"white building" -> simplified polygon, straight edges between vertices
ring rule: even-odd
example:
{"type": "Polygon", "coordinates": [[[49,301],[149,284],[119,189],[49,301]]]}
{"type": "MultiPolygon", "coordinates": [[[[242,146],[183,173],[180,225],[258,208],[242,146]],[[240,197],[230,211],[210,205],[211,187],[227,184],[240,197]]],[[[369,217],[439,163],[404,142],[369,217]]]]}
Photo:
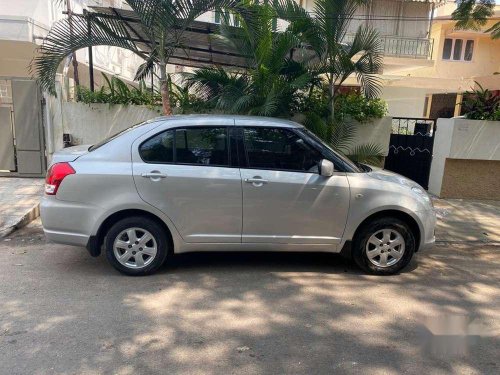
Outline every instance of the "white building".
{"type": "MultiPolygon", "coordinates": [[[[497,6],[493,18],[480,31],[468,30],[458,30],[454,27],[455,21],[451,19],[451,14],[456,8],[456,2],[452,0],[372,0],[369,5],[358,9],[350,26],[351,35],[361,23],[371,25],[380,33],[384,46],[384,67],[381,73],[383,88],[381,97],[387,101],[390,115],[397,117],[449,117],[460,114],[460,105],[463,93],[476,87],[475,81],[491,90],[500,90],[500,40],[492,40],[490,34],[483,31],[491,27],[500,14],[500,6],[497,6]]],[[[314,0],[296,0],[311,13],[314,8],[314,0]]],[[[357,85],[353,76],[346,84],[357,85]]]]}
{"type": "MultiPolygon", "coordinates": [[[[66,2],[53,0],[20,0],[16,1],[0,0],[0,174],[34,176],[44,175],[45,169],[45,139],[50,138],[44,131],[44,123],[50,122],[47,107],[42,105],[44,100],[31,77],[30,64],[38,48],[54,23],[65,17],[66,2]]],[[[94,74],[97,84],[102,80],[100,72],[115,75],[131,82],[141,61],[135,54],[112,47],[95,47],[94,52],[94,74]]],[[[80,13],[89,6],[106,6],[121,7],[123,2],[114,0],[99,1],[85,0],[71,0],[72,11],[80,13]]],[[[84,49],[77,52],[78,69],[80,78],[80,84],[89,86],[88,49],[84,49]]],[[[73,73],[69,58],[60,68],[59,75],[69,86],[73,86],[72,81],[73,73]]]]}
{"type": "MultiPolygon", "coordinates": [[[[63,13],[66,9],[66,1],[44,0],[26,0],[18,1],[0,0],[0,51],[0,77],[31,77],[29,65],[38,47],[54,22],[66,17],[63,13]]],[[[131,52],[108,46],[100,46],[93,49],[95,74],[96,81],[100,81],[100,72],[117,76],[128,81],[132,81],[138,66],[143,61],[131,52]]],[[[71,0],[71,7],[73,12],[81,14],[83,10],[91,6],[110,6],[119,8],[127,4],[119,0],[71,0]]],[[[77,52],[77,60],[79,64],[79,74],[81,78],[81,84],[88,85],[88,49],[83,49],[77,52]]],[[[72,79],[72,68],[71,65],[66,73],[72,79]]]]}

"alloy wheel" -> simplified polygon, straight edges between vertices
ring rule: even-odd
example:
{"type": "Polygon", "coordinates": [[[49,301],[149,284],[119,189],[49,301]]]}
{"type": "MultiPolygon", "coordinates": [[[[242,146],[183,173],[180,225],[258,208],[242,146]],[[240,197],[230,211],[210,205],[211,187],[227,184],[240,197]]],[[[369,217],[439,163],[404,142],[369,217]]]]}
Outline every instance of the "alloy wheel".
{"type": "Polygon", "coordinates": [[[403,256],[405,249],[405,241],[402,235],[397,230],[391,229],[382,229],[371,235],[366,244],[366,254],[369,261],[377,267],[386,268],[395,265],[403,256]]]}
{"type": "Polygon", "coordinates": [[[115,239],[113,245],[113,251],[115,257],[119,263],[128,268],[138,269],[143,268],[152,263],[156,256],[157,252],[157,243],[153,235],[148,231],[144,229],[135,227],[122,230],[115,239]]]}

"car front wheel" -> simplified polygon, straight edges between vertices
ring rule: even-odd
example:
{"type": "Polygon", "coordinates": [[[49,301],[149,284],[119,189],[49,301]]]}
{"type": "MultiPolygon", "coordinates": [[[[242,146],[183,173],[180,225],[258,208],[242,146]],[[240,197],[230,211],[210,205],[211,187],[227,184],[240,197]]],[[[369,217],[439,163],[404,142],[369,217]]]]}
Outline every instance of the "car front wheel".
{"type": "Polygon", "coordinates": [[[408,265],[412,258],[415,251],[415,237],[408,225],[404,222],[395,218],[379,218],[365,225],[359,232],[353,242],[353,257],[357,265],[366,271],[375,274],[386,275],[395,274],[408,265]]]}
{"type": "Polygon", "coordinates": [[[105,243],[107,259],[117,270],[125,274],[134,276],[151,274],[155,272],[164,262],[167,256],[168,251],[168,239],[162,227],[152,220],[146,217],[131,217],[120,220],[111,227],[107,234],[105,243]]]}

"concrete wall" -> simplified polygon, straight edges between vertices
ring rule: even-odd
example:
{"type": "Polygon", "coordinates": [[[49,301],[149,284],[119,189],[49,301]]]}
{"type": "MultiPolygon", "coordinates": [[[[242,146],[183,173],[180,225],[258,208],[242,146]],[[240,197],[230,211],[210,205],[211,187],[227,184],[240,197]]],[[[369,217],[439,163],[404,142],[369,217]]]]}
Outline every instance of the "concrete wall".
{"type": "Polygon", "coordinates": [[[143,121],[157,117],[161,115],[160,110],[144,106],[96,104],[87,104],[61,101],[59,98],[51,97],[47,97],[48,103],[47,107],[48,111],[46,132],[47,146],[47,150],[50,157],[54,152],[63,148],[63,133],[71,134],[74,144],[94,144],[111,135],[143,121]]]}
{"type": "Polygon", "coordinates": [[[75,144],[92,144],[136,124],[152,118],[158,117],[160,114],[157,110],[144,106],[93,104],[88,105],[80,103],[66,102],[63,106],[63,115],[64,133],[68,133],[72,135],[75,144]]]}
{"type": "Polygon", "coordinates": [[[498,183],[500,174],[500,122],[472,120],[457,118],[450,119],[438,119],[437,130],[434,143],[434,154],[430,172],[429,191],[437,196],[460,198],[483,198],[500,199],[499,195],[500,189],[493,189],[492,179],[498,183]]]}
{"type": "Polygon", "coordinates": [[[500,160],[500,121],[466,120],[468,119],[453,119],[453,133],[449,157],[457,159],[492,160],[500,160]]]}
{"type": "Polygon", "coordinates": [[[371,143],[378,145],[381,149],[385,158],[388,155],[390,139],[391,130],[392,126],[392,117],[383,117],[383,118],[374,120],[368,123],[357,123],[357,132],[354,138],[353,143],[353,148],[358,145],[366,144],[371,143]]]}
{"type": "Polygon", "coordinates": [[[396,87],[387,86],[382,89],[380,97],[386,101],[388,106],[388,112],[389,116],[398,117],[424,117],[424,107],[426,94],[428,90],[424,88],[396,87]]]}
{"type": "MultiPolygon", "coordinates": [[[[156,109],[145,106],[96,104],[87,104],[63,101],[60,94],[57,98],[47,95],[46,128],[47,151],[49,158],[54,152],[63,148],[63,133],[71,134],[74,144],[94,144],[105,138],[140,122],[157,117],[161,115],[160,108],[156,109]]],[[[392,121],[392,117],[385,117],[368,123],[356,124],[358,130],[353,142],[353,146],[370,143],[379,145],[385,157],[388,153],[392,121]]]]}

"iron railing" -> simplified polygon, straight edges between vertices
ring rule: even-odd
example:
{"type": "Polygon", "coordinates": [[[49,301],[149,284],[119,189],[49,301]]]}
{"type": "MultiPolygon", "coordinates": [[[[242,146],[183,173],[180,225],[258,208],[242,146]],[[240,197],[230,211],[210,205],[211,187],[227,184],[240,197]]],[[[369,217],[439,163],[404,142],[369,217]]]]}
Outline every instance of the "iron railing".
{"type": "MultiPolygon", "coordinates": [[[[392,36],[380,36],[381,41],[383,46],[384,54],[388,56],[407,57],[413,58],[428,59],[432,58],[433,39],[423,38],[412,38],[392,36]]],[[[354,35],[348,35],[344,38],[346,43],[351,43],[354,39],[354,35]]]]}
{"type": "Polygon", "coordinates": [[[436,129],[436,119],[420,118],[398,117],[392,117],[392,134],[409,135],[434,136],[436,129]]]}

